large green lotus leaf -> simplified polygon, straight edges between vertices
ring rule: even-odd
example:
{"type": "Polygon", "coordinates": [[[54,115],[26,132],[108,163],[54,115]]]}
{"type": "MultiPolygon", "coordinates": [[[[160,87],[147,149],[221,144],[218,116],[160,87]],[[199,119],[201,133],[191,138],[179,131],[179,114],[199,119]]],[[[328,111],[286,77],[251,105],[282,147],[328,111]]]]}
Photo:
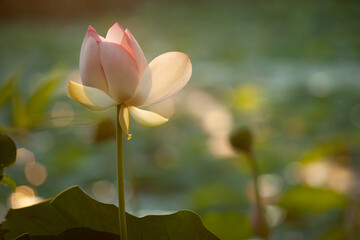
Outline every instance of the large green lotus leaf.
{"type": "Polygon", "coordinates": [[[249,217],[236,211],[232,211],[228,212],[211,212],[206,214],[202,217],[204,225],[210,229],[218,236],[222,239],[234,239],[239,240],[250,239],[253,235],[252,227],[250,222],[249,217]]]}
{"type": "Polygon", "coordinates": [[[65,231],[59,234],[55,235],[36,235],[24,234],[17,238],[15,239],[18,240],[63,240],[76,239],[97,240],[119,240],[119,236],[115,234],[111,233],[92,230],[88,228],[73,228],[65,231]]]}
{"type": "MultiPolygon", "coordinates": [[[[3,235],[4,240],[11,240],[25,233],[32,235],[57,235],[71,228],[78,228],[82,227],[89,228],[93,230],[119,234],[118,227],[118,210],[116,206],[108,204],[101,203],[93,199],[76,186],[65,191],[54,198],[29,207],[18,209],[10,209],[5,218],[0,229],[3,235]]],[[[205,228],[202,223],[199,216],[191,211],[182,210],[173,214],[156,216],[147,216],[140,218],[127,214],[128,234],[130,240],[185,240],[206,240],[219,239],[205,228]]]]}

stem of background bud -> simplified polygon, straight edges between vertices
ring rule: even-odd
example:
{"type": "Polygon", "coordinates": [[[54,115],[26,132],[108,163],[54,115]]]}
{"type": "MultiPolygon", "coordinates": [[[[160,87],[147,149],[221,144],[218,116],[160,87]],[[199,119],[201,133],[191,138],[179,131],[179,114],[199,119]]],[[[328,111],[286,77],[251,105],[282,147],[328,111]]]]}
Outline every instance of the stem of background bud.
{"type": "Polygon", "coordinates": [[[119,220],[120,234],[121,240],[127,240],[126,214],[125,209],[125,203],[124,182],[124,171],[123,150],[123,137],[122,130],[120,125],[119,118],[120,109],[121,105],[120,105],[118,106],[117,107],[117,111],[116,132],[117,154],[117,165],[118,187],[118,191],[119,213],[119,220]]]}
{"type": "Polygon", "coordinates": [[[251,152],[245,154],[252,173],[252,179],[253,177],[255,195],[255,199],[257,206],[262,208],[262,203],[259,192],[258,180],[259,172],[257,164],[255,161],[253,154],[251,152]]]}
{"type": "Polygon", "coordinates": [[[259,193],[259,187],[258,182],[259,172],[258,167],[252,152],[250,151],[245,153],[246,157],[247,160],[252,173],[253,183],[254,181],[255,202],[257,211],[256,211],[251,214],[257,214],[259,215],[254,217],[259,221],[259,222],[253,226],[254,230],[255,233],[261,237],[268,239],[269,237],[269,228],[267,222],[265,218],[265,212],[262,200],[259,193]]]}

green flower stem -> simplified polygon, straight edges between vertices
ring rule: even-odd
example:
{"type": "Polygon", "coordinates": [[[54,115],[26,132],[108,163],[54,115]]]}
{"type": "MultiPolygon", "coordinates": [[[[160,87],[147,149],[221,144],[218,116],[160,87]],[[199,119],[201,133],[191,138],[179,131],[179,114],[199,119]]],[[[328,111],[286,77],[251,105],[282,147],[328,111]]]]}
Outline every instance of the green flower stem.
{"type": "Polygon", "coordinates": [[[117,107],[117,111],[116,132],[117,154],[117,165],[118,187],[118,191],[119,213],[119,220],[120,234],[121,240],[127,240],[126,214],[125,209],[125,203],[124,182],[124,171],[123,150],[123,137],[122,130],[120,125],[119,118],[120,109],[121,105],[120,105],[118,106],[117,107]]]}

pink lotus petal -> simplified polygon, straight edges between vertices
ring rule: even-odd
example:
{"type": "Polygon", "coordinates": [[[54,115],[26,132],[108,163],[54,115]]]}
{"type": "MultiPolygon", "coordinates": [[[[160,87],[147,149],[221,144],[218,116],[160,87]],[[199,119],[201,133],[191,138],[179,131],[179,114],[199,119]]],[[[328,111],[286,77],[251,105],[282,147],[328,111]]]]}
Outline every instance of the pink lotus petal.
{"type": "Polygon", "coordinates": [[[135,58],[134,52],[132,48],[131,39],[125,34],[124,34],[121,44],[122,47],[127,51],[128,51],[128,52],[134,60],[137,66],[138,70],[139,70],[137,63],[136,56],[135,58]]]}
{"type": "Polygon", "coordinates": [[[131,44],[131,40],[125,32],[119,23],[115,23],[108,31],[105,41],[115,43],[121,45],[134,59],[136,63],[136,58],[135,58],[133,50],[131,44]]]}
{"type": "Polygon", "coordinates": [[[128,29],[127,28],[125,32],[128,37],[129,38],[133,53],[137,63],[140,74],[140,75],[143,74],[143,73],[148,65],[146,58],[140,46],[136,40],[128,29]]]}
{"type": "Polygon", "coordinates": [[[85,36],[84,41],[89,37],[93,37],[97,42],[101,42],[102,41],[101,39],[102,37],[98,35],[98,34],[94,28],[90,25],[88,26],[88,30],[85,36]]]}
{"type": "Polygon", "coordinates": [[[152,76],[150,67],[148,66],[143,73],[140,79],[138,86],[135,91],[135,92],[132,97],[128,100],[126,102],[127,105],[130,106],[142,106],[148,97],[150,93],[152,85],[152,76]]]}
{"type": "Polygon", "coordinates": [[[106,92],[108,91],[108,85],[102,67],[100,59],[100,51],[99,46],[97,40],[102,41],[94,29],[89,25],[89,29],[85,37],[81,48],[80,55],[80,76],[83,84],[87,86],[94,87],[106,92]]]}
{"type": "Polygon", "coordinates": [[[108,84],[108,91],[111,96],[119,102],[123,102],[131,98],[135,91],[139,82],[139,75],[136,63],[129,53],[122,47],[120,45],[109,42],[100,42],[100,55],[102,64],[108,84]]]}
{"type": "Polygon", "coordinates": [[[108,31],[105,40],[106,38],[106,41],[112,42],[114,43],[121,44],[124,35],[124,31],[123,29],[120,25],[119,23],[115,23],[108,31]]]}

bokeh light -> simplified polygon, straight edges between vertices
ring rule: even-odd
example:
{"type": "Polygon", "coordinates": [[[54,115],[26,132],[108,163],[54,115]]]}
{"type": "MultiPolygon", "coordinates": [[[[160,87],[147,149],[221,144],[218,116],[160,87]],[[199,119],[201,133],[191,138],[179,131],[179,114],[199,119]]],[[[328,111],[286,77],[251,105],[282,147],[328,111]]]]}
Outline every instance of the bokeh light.
{"type": "Polygon", "coordinates": [[[265,174],[259,176],[259,193],[264,199],[271,198],[278,196],[282,189],[283,185],[283,181],[282,177],[276,174],[265,174]]]}
{"type": "Polygon", "coordinates": [[[230,138],[230,134],[225,132],[226,133],[220,134],[215,135],[217,136],[211,136],[208,140],[207,142],[209,151],[214,157],[222,159],[223,158],[231,158],[236,156],[237,155],[234,150],[229,140],[230,138]]]}
{"type": "Polygon", "coordinates": [[[215,136],[230,132],[232,130],[233,124],[232,117],[229,111],[223,106],[218,106],[213,108],[204,114],[202,118],[202,124],[204,131],[210,135],[215,136]]]}
{"type": "Polygon", "coordinates": [[[91,189],[94,197],[99,201],[107,203],[111,203],[115,202],[116,196],[116,188],[114,184],[108,181],[104,180],[100,180],[93,183],[91,189]]]}
{"type": "Polygon", "coordinates": [[[38,186],[42,185],[45,181],[47,177],[47,172],[46,168],[43,164],[36,162],[29,162],[31,163],[27,163],[25,167],[25,174],[26,178],[30,184],[31,183],[34,186],[38,186]]]}
{"type": "Polygon", "coordinates": [[[186,104],[189,111],[191,113],[195,116],[201,119],[208,112],[215,107],[217,107],[219,104],[210,94],[205,91],[201,90],[197,90],[192,92],[191,92],[186,99],[186,104]]]}
{"type": "Polygon", "coordinates": [[[23,185],[24,186],[19,186],[17,187],[15,192],[11,194],[10,199],[9,197],[10,203],[10,207],[14,209],[20,208],[32,205],[37,203],[43,200],[42,198],[36,196],[35,190],[31,188],[31,187],[23,185]]]}
{"type": "Polygon", "coordinates": [[[246,111],[252,111],[259,110],[263,105],[265,101],[264,100],[264,93],[261,88],[260,86],[253,84],[247,84],[245,85],[239,86],[238,88],[234,90],[233,95],[235,106],[239,109],[246,111]]]}
{"type": "Polygon", "coordinates": [[[352,170],[341,165],[324,160],[325,161],[320,161],[303,164],[299,170],[299,175],[303,182],[311,186],[318,187],[327,187],[331,188],[336,191],[342,193],[346,193],[352,190],[356,183],[356,176],[352,170]]]}
{"type": "Polygon", "coordinates": [[[51,113],[52,119],[53,124],[58,127],[63,127],[71,125],[75,114],[73,109],[71,105],[66,102],[57,102],[53,108],[51,113]]]}
{"type": "Polygon", "coordinates": [[[265,210],[266,212],[266,217],[270,227],[275,227],[281,224],[285,219],[286,215],[286,211],[283,209],[277,206],[273,205],[267,205],[265,210]]]}
{"type": "Polygon", "coordinates": [[[17,154],[16,163],[17,165],[21,165],[21,166],[35,161],[35,157],[33,153],[34,152],[32,152],[25,148],[18,148],[17,150],[17,154]]]}

